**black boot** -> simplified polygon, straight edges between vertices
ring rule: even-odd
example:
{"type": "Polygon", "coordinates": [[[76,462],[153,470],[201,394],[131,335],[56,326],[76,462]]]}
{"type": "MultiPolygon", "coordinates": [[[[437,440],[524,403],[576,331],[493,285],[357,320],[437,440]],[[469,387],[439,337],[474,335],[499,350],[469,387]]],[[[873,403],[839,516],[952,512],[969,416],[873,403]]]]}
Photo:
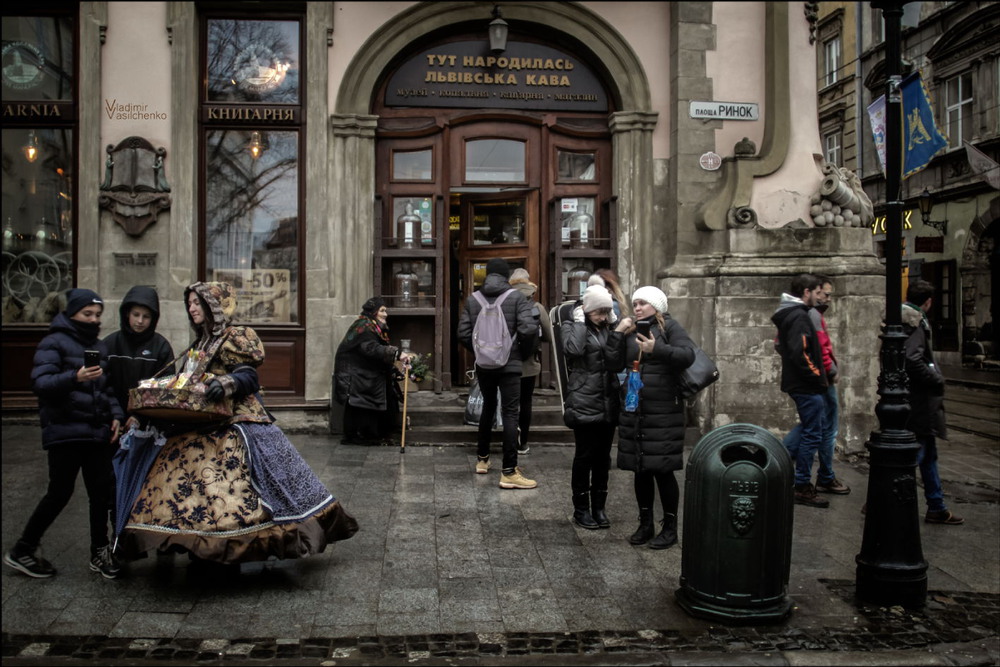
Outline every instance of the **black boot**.
{"type": "Polygon", "coordinates": [[[666,549],[676,544],[678,540],[676,530],[676,526],[677,520],[675,515],[666,514],[663,521],[661,522],[662,528],[659,534],[649,542],[647,546],[652,549],[666,549]]]}
{"type": "Polygon", "coordinates": [[[651,508],[640,508],[639,525],[637,529],[628,539],[629,543],[635,545],[639,545],[644,544],[653,538],[654,533],[653,520],[653,512],[651,508]]]}
{"type": "Polygon", "coordinates": [[[592,516],[589,507],[589,494],[585,492],[583,493],[573,493],[573,499],[574,507],[573,522],[580,527],[591,530],[597,530],[599,526],[592,516]]]}
{"type": "Polygon", "coordinates": [[[601,529],[606,529],[610,528],[610,522],[605,512],[606,499],[608,494],[607,491],[592,491],[590,495],[591,499],[591,513],[594,520],[601,529]]]}

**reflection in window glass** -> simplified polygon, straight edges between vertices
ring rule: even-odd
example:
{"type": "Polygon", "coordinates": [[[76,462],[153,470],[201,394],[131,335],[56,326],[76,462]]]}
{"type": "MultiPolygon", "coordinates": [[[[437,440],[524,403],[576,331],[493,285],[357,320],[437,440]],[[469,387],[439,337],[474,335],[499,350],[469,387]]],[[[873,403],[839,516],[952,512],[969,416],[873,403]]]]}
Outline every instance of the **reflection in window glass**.
{"type": "Polygon", "coordinates": [[[73,74],[73,42],[74,34],[73,19],[68,16],[54,17],[4,16],[2,23],[3,55],[2,62],[2,100],[29,100],[68,101],[72,99],[73,74]]]}
{"type": "Polygon", "coordinates": [[[596,180],[596,160],[594,152],[582,153],[576,153],[561,150],[557,152],[558,158],[558,179],[565,180],[592,181],[596,180]]]}
{"type": "Polygon", "coordinates": [[[72,131],[65,129],[4,129],[2,155],[3,172],[2,185],[3,249],[3,322],[49,322],[60,309],[59,296],[73,284],[72,246],[73,242],[72,198],[72,131]]]}
{"type": "Polygon", "coordinates": [[[299,102],[299,23],[295,21],[271,21],[220,19],[210,19],[208,23],[207,100],[215,102],[242,102],[295,104],[299,102]]]}
{"type": "Polygon", "coordinates": [[[297,305],[298,277],[298,133],[289,131],[246,131],[218,130],[207,133],[207,173],[211,175],[206,182],[206,259],[208,279],[229,282],[236,288],[238,296],[237,321],[255,323],[298,321],[297,305]],[[253,158],[251,147],[258,147],[259,157],[253,158]]]}
{"type": "Polygon", "coordinates": [[[417,151],[393,151],[393,180],[415,180],[428,181],[433,179],[432,172],[432,151],[429,149],[417,151]]]}
{"type": "Polygon", "coordinates": [[[473,245],[479,246],[483,245],[524,243],[525,234],[525,207],[524,199],[510,201],[477,203],[473,207],[473,245]]]}
{"type": "Polygon", "coordinates": [[[492,139],[470,141],[466,142],[466,161],[465,178],[467,182],[523,182],[525,178],[525,143],[520,141],[492,139]]]}

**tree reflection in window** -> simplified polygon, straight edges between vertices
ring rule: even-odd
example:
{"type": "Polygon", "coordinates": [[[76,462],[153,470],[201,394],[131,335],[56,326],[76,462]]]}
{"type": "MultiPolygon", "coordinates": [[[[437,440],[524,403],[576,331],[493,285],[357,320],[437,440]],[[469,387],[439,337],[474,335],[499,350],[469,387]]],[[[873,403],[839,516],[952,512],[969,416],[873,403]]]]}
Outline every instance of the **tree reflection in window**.
{"type": "Polygon", "coordinates": [[[299,21],[260,21],[225,19],[209,19],[208,24],[207,100],[215,102],[245,102],[283,104],[298,104],[300,71],[299,62],[299,21]]]}
{"type": "Polygon", "coordinates": [[[230,281],[238,291],[240,310],[237,320],[256,322],[298,322],[297,303],[298,277],[298,133],[290,131],[256,131],[266,149],[254,160],[247,146],[254,131],[215,130],[207,133],[206,236],[206,266],[209,279],[230,281]]]}

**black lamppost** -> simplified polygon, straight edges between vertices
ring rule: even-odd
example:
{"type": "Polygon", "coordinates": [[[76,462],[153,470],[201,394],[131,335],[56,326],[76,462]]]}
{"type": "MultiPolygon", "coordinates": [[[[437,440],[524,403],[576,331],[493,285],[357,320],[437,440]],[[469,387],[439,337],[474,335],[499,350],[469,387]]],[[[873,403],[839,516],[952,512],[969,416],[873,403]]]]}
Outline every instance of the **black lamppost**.
{"type": "Polygon", "coordinates": [[[901,252],[903,203],[901,193],[903,120],[901,79],[901,19],[906,1],[875,1],[871,6],[882,11],[885,25],[887,82],[886,87],[886,299],[885,328],[882,334],[881,371],[878,381],[879,401],[875,409],[881,430],[872,432],[866,446],[870,453],[870,468],[867,493],[867,507],[861,552],[856,556],[856,595],[859,600],[883,605],[924,606],[927,591],[926,562],[923,558],[918,521],[918,502],[915,472],[919,446],[913,433],[905,428],[910,409],[905,368],[905,336],[901,324],[901,252]]]}

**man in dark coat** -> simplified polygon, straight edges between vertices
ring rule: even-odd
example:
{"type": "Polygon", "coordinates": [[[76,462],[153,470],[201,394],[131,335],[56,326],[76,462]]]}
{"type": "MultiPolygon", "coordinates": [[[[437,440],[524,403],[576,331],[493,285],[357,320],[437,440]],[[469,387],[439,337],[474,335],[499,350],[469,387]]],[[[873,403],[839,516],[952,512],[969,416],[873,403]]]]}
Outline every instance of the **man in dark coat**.
{"type": "MultiPolygon", "coordinates": [[[[487,277],[479,291],[490,305],[507,292],[511,292],[500,306],[513,343],[508,360],[503,367],[489,369],[476,366],[476,371],[483,398],[483,406],[478,433],[476,474],[486,474],[490,468],[490,439],[497,406],[497,392],[499,388],[503,421],[503,458],[500,487],[506,489],[529,489],[537,487],[537,482],[525,477],[517,465],[518,431],[522,360],[534,352],[540,322],[533,312],[532,304],[524,295],[509,284],[510,267],[501,257],[488,260],[486,269],[487,277]]],[[[482,307],[474,295],[467,298],[458,326],[457,336],[460,343],[474,353],[473,334],[477,319],[482,307]]]]}
{"type": "Polygon", "coordinates": [[[771,319],[778,328],[777,347],[782,359],[781,372],[781,390],[789,395],[795,403],[801,424],[800,439],[795,462],[795,502],[810,506],[824,508],[829,506],[829,501],[818,497],[812,482],[812,462],[823,443],[825,428],[826,400],[828,382],[824,366],[821,345],[809,312],[816,303],[817,294],[822,288],[822,279],[812,274],[800,274],[793,279],[790,293],[782,294],[781,301],[771,319]]]}
{"type": "Polygon", "coordinates": [[[134,286],[126,294],[119,308],[120,329],[105,338],[104,343],[107,349],[110,383],[123,410],[128,410],[128,393],[130,389],[137,387],[140,380],[150,378],[162,370],[167,376],[176,373],[173,365],[174,355],[171,345],[156,329],[160,315],[159,300],[155,289],[145,286],[134,286]]]}
{"type": "Polygon", "coordinates": [[[28,521],[17,543],[3,558],[5,564],[31,577],[46,578],[56,574],[55,568],[38,553],[41,538],[71,499],[78,474],[82,471],[89,501],[91,569],[107,578],[116,578],[121,570],[110,549],[108,536],[109,506],[112,474],[111,459],[111,442],[116,441],[124,414],[107,382],[104,344],[98,337],[104,305],[99,295],[88,289],[76,288],[68,291],[66,308],[53,319],[48,334],[37,346],[31,377],[34,391],[39,400],[42,443],[48,457],[49,482],[46,492],[28,521]],[[98,350],[101,360],[98,365],[85,366],[85,350],[98,350]]]}
{"type": "Polygon", "coordinates": [[[944,407],[945,380],[935,361],[927,313],[931,309],[934,290],[933,285],[924,280],[916,280],[908,286],[906,300],[901,309],[901,320],[904,331],[908,336],[905,346],[905,368],[909,381],[909,394],[910,412],[906,428],[914,433],[919,444],[918,463],[924,488],[924,494],[928,507],[925,522],[959,526],[965,519],[948,510],[943,499],[943,492],[937,464],[938,457],[936,438],[947,438],[944,407]]]}

